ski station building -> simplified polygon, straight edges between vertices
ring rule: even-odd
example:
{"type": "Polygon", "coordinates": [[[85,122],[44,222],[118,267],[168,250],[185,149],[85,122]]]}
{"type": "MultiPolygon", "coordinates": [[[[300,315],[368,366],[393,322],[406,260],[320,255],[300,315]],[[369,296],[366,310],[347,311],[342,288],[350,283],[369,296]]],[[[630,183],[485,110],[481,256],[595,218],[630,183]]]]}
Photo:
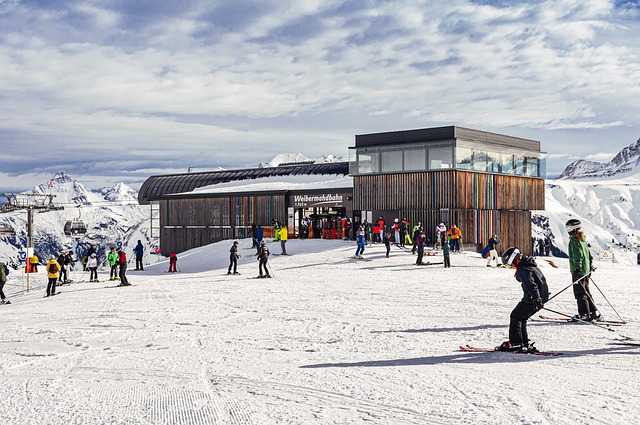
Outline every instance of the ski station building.
{"type": "Polygon", "coordinates": [[[349,216],[355,227],[366,218],[370,224],[382,216],[389,225],[397,218],[408,220],[412,225],[421,222],[427,236],[433,241],[436,226],[442,222],[449,227],[455,223],[461,230],[465,250],[481,251],[491,236],[497,234],[502,242],[500,247],[519,246],[527,256],[531,254],[531,210],[544,210],[545,153],[540,151],[541,142],[455,126],[355,135],[355,146],[349,148],[349,162],[283,164],[277,167],[150,176],[139,191],[139,203],[152,205],[152,230],[159,234],[162,253],[179,252],[221,240],[246,237],[253,222],[265,228],[265,237],[269,237],[273,220],[287,225],[291,238],[299,234],[301,218],[312,218],[316,238],[323,219],[349,216]]]}

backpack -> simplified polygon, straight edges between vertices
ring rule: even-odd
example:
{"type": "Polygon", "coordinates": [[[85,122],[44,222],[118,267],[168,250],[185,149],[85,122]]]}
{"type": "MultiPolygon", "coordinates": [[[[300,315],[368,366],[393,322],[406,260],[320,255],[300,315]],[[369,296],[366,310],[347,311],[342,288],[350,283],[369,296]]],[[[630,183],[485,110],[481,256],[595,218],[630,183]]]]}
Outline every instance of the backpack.
{"type": "Polygon", "coordinates": [[[51,263],[48,267],[48,273],[53,274],[58,273],[59,270],[57,264],[55,263],[51,263]]]}

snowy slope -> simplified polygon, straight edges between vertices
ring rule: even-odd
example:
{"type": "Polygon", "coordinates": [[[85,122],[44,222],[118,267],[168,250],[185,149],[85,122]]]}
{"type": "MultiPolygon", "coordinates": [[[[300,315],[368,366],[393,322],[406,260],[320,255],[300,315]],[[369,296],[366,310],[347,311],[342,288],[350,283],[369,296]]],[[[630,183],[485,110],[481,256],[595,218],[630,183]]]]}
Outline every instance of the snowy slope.
{"type": "MultiPolygon", "coordinates": [[[[246,279],[257,274],[257,264],[248,240],[241,240],[240,276],[225,276],[230,240],[180,254],[178,262],[180,273],[168,274],[166,261],[146,266],[145,272],[128,272],[134,287],[106,288],[110,283],[80,283],[62,287],[59,296],[43,300],[45,278],[41,273],[31,278],[34,290],[22,296],[20,274],[12,274],[5,290],[14,304],[0,307],[3,330],[0,334],[0,420],[7,424],[77,423],[92,424],[436,424],[531,424],[614,425],[635,423],[640,412],[640,371],[636,365],[640,347],[616,345],[620,334],[640,338],[640,277],[637,266],[602,264],[593,278],[618,312],[631,324],[609,331],[592,325],[529,323],[529,334],[539,348],[564,352],[560,357],[546,357],[500,353],[462,353],[457,346],[468,343],[489,348],[506,339],[510,312],[523,294],[510,269],[485,268],[485,260],[472,253],[452,255],[453,268],[414,266],[415,257],[395,247],[388,260],[381,246],[367,247],[369,262],[350,259],[356,245],[341,241],[288,241],[289,256],[271,256],[272,279],[246,279]]],[[[554,294],[571,282],[566,260],[555,259],[559,269],[538,261],[554,294]]],[[[546,306],[572,315],[576,309],[572,294],[566,290],[546,306]]],[[[595,300],[606,317],[617,317],[595,289],[595,300]]],[[[439,262],[439,255],[425,258],[439,262]]],[[[272,253],[280,250],[273,242],[272,253]]]]}
{"type": "Polygon", "coordinates": [[[567,251],[568,238],[564,226],[568,218],[578,218],[582,223],[593,252],[596,256],[602,251],[612,251],[616,262],[635,263],[640,249],[640,175],[636,174],[616,179],[566,180],[551,180],[546,183],[545,192],[545,211],[536,211],[533,215],[533,233],[535,237],[549,238],[556,250],[556,255],[564,255],[567,251]]]}

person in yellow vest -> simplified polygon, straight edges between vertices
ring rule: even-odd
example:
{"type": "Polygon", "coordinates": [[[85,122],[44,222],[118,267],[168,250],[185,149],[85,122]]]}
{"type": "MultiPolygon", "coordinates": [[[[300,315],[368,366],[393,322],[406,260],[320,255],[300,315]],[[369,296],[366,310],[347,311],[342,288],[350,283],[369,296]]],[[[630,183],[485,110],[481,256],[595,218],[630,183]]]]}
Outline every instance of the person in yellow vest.
{"type": "Polygon", "coordinates": [[[286,251],[286,244],[288,237],[288,231],[287,226],[282,226],[284,227],[281,227],[278,233],[282,251],[282,255],[288,255],[286,251]]]}
{"type": "Polygon", "coordinates": [[[39,263],[39,260],[35,253],[34,253],[32,257],[30,259],[31,271],[32,273],[36,273],[38,272],[37,267],[39,263]]]}

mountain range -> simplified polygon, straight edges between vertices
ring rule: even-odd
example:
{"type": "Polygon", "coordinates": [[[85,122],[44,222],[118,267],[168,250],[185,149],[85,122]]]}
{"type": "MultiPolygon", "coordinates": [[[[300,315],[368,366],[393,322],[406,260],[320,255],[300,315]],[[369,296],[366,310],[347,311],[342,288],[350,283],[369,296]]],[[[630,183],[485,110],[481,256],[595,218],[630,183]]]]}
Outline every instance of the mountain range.
{"type": "MultiPolygon", "coordinates": [[[[34,214],[33,232],[35,252],[42,264],[52,255],[57,257],[62,250],[74,252],[74,258],[83,256],[90,245],[97,247],[98,258],[105,258],[107,250],[120,244],[125,248],[133,248],[140,239],[150,254],[158,243],[150,236],[150,207],[138,205],[136,190],[120,182],[114,186],[93,190],[61,171],[54,175],[50,181],[35,187],[22,195],[29,195],[31,200],[37,199],[34,195],[52,195],[54,205],[65,209],[34,214]],[[89,229],[85,237],[73,238],[64,235],[64,226],[66,222],[74,219],[83,221],[89,229]]],[[[14,229],[15,235],[1,238],[5,243],[0,244],[0,257],[13,266],[18,264],[18,253],[27,246],[27,214],[24,209],[0,214],[0,222],[14,229]]]]}
{"type": "Polygon", "coordinates": [[[597,179],[608,178],[617,178],[634,175],[640,173],[640,138],[636,142],[623,149],[610,161],[606,163],[584,160],[577,160],[568,165],[558,179],[586,179],[593,178],[597,179]]]}

